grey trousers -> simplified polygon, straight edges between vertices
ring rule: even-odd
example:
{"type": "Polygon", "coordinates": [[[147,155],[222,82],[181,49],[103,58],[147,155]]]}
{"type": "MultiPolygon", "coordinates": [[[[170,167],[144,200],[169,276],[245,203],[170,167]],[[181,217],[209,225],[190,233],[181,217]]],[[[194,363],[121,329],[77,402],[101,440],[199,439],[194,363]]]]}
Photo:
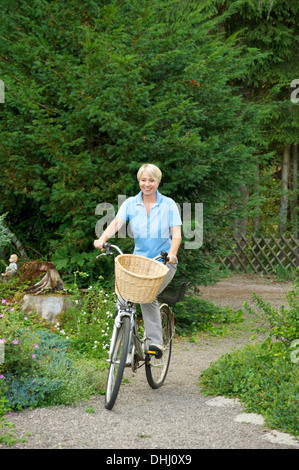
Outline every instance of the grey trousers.
{"type": "MultiPolygon", "coordinates": [[[[141,304],[141,308],[147,341],[148,345],[152,344],[163,345],[161,320],[160,316],[159,305],[157,298],[151,303],[141,304]]],[[[158,292],[159,295],[166,287],[170,282],[176,273],[177,265],[171,264],[166,264],[169,270],[162,283],[158,292]]]]}

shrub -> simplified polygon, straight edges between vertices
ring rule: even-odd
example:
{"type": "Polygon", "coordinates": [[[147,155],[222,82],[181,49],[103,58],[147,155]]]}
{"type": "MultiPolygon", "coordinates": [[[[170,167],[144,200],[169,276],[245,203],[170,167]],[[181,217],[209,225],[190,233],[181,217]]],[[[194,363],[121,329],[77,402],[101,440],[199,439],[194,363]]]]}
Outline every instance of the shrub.
{"type": "MultiPolygon", "coordinates": [[[[275,427],[288,432],[295,436],[299,435],[298,413],[299,385],[299,372],[297,360],[293,360],[292,341],[299,338],[298,319],[299,319],[298,288],[295,284],[293,288],[286,296],[290,306],[287,310],[284,306],[277,310],[256,296],[254,298],[260,310],[258,314],[266,325],[270,336],[261,344],[248,345],[241,350],[223,356],[202,373],[200,382],[204,389],[204,393],[217,395],[222,394],[229,397],[239,397],[249,410],[263,415],[268,426],[275,427]]],[[[251,313],[255,313],[253,309],[247,305],[247,310],[251,313]]]]}
{"type": "Polygon", "coordinates": [[[76,306],[61,313],[58,317],[55,327],[58,334],[69,337],[72,350],[91,358],[96,358],[101,359],[107,357],[114,319],[115,303],[115,298],[113,293],[107,289],[103,289],[103,280],[101,277],[94,285],[90,287],[84,295],[78,291],[75,290],[73,298],[76,306]]]}
{"type": "Polygon", "coordinates": [[[177,303],[174,309],[175,313],[175,320],[176,330],[178,334],[192,334],[198,331],[205,331],[215,329],[213,324],[218,323],[225,323],[242,321],[242,310],[234,311],[228,307],[223,308],[215,305],[211,302],[201,299],[186,297],[186,299],[182,302],[177,303]]]}
{"type": "Polygon", "coordinates": [[[221,358],[208,369],[201,374],[201,383],[204,393],[216,395],[224,395],[228,397],[237,397],[245,404],[248,411],[262,414],[268,426],[275,427],[297,436],[299,435],[298,413],[299,385],[298,367],[292,363],[290,359],[286,361],[283,357],[276,357],[270,353],[266,345],[248,345],[242,350],[227,354],[221,358]]]}
{"type": "Polygon", "coordinates": [[[0,341],[4,347],[4,356],[5,362],[0,365],[0,373],[2,374],[7,371],[21,373],[35,367],[36,361],[36,349],[38,348],[37,337],[31,330],[28,322],[26,322],[27,318],[20,310],[19,304],[15,301],[9,302],[5,299],[2,299],[0,306],[0,341]]]}

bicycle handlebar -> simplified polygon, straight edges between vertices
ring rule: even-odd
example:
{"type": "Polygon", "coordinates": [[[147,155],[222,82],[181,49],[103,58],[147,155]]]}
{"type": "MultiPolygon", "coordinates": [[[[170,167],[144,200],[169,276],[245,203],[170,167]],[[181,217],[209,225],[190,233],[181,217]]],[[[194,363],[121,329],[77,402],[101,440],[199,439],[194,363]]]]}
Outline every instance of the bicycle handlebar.
{"type": "MultiPolygon", "coordinates": [[[[102,256],[113,255],[111,249],[115,249],[119,254],[123,254],[123,253],[118,246],[114,245],[111,244],[106,242],[103,246],[103,248],[107,251],[95,257],[97,258],[102,256]]],[[[162,251],[161,254],[155,257],[154,260],[161,259],[162,259],[163,263],[166,264],[168,260],[168,254],[166,251],[162,251]]]]}

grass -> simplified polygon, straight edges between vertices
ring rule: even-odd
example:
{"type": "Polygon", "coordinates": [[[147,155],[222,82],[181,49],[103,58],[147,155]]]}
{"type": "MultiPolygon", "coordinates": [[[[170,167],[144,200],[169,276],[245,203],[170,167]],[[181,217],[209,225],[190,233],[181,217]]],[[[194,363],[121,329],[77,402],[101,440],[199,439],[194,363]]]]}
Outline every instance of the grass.
{"type": "Polygon", "coordinates": [[[263,335],[261,339],[253,344],[245,344],[243,348],[224,355],[201,374],[200,383],[203,393],[216,396],[221,395],[233,398],[238,398],[244,404],[247,411],[260,414],[264,417],[266,425],[289,433],[295,437],[299,436],[298,410],[299,394],[299,375],[298,360],[292,345],[297,344],[294,340],[299,337],[299,303],[298,286],[295,284],[292,290],[286,295],[290,308],[275,309],[269,304],[254,296],[257,305],[256,309],[246,306],[248,314],[244,323],[236,325],[230,325],[227,331],[233,336],[247,335],[252,333],[251,339],[255,338],[257,327],[263,335]]]}

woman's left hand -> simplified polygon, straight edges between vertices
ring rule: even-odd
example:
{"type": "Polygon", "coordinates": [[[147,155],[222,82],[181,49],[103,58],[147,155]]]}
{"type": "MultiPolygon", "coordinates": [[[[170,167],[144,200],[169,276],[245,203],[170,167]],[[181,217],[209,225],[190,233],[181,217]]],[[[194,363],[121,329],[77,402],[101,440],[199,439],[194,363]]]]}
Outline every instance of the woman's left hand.
{"type": "Polygon", "coordinates": [[[177,262],[177,256],[175,255],[173,255],[169,253],[168,255],[168,259],[167,263],[170,264],[176,264],[177,262]]]}

